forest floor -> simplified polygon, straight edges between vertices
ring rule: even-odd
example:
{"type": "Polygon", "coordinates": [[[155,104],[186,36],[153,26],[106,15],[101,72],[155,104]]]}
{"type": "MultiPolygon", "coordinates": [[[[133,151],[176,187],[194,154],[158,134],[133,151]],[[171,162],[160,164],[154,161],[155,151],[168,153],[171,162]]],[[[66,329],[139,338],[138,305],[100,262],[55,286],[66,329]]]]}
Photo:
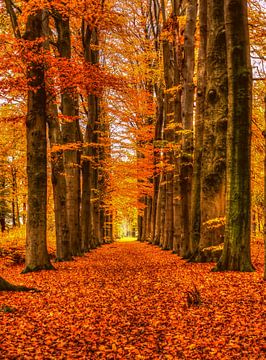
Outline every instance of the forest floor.
{"type": "Polygon", "coordinates": [[[157,359],[250,359],[265,359],[265,312],[263,313],[263,289],[265,285],[262,279],[263,251],[258,242],[253,253],[253,261],[258,271],[251,273],[210,273],[213,264],[193,264],[187,263],[171,253],[145,243],[131,242],[118,242],[102,247],[72,262],[55,264],[57,270],[21,275],[22,265],[11,265],[4,257],[0,261],[0,274],[8,281],[41,289],[41,293],[10,293],[4,292],[0,294],[0,359],[157,359]],[[199,289],[202,304],[187,306],[187,292],[193,290],[194,285],[199,289]]]}

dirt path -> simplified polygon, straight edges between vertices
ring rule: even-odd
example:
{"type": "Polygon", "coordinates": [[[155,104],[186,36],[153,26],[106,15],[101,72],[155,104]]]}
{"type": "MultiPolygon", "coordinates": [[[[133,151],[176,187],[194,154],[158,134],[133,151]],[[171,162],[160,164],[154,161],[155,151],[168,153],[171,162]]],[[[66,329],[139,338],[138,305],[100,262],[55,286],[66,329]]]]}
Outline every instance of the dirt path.
{"type": "Polygon", "coordinates": [[[263,333],[265,333],[265,319],[262,312],[263,280],[260,272],[250,274],[220,273],[210,273],[211,264],[187,264],[176,256],[151,245],[134,242],[130,243],[116,243],[102,247],[73,262],[56,264],[57,271],[20,275],[21,267],[6,267],[2,264],[0,271],[2,276],[15,283],[21,283],[41,289],[42,293],[0,293],[0,307],[6,305],[16,309],[14,313],[0,312],[0,359],[170,359],[263,359],[263,333]],[[194,283],[201,293],[203,304],[198,307],[187,307],[186,292],[191,289],[194,283]]]}

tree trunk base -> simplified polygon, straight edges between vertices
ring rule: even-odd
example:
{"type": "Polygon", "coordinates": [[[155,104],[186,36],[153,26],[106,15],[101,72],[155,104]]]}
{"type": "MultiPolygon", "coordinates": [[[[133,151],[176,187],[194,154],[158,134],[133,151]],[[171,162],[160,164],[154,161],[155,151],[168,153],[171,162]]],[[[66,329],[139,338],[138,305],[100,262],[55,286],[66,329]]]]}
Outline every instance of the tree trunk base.
{"type": "Polygon", "coordinates": [[[186,253],[182,255],[180,255],[183,260],[190,260],[191,258],[191,253],[189,252],[187,253],[186,253]]]}
{"type": "Polygon", "coordinates": [[[11,284],[2,278],[0,276],[0,291],[9,291],[24,292],[29,291],[40,292],[40,290],[33,288],[29,288],[24,286],[16,285],[11,284]]]}
{"type": "Polygon", "coordinates": [[[214,272],[231,271],[250,272],[254,272],[255,270],[255,269],[252,264],[248,263],[250,262],[245,263],[241,263],[241,264],[232,262],[231,264],[227,262],[226,263],[222,261],[218,261],[218,262],[215,267],[210,271],[214,272]]]}
{"type": "Polygon", "coordinates": [[[26,267],[22,272],[22,274],[30,273],[31,272],[35,272],[43,270],[55,270],[54,266],[51,264],[45,264],[47,265],[39,266],[32,267],[30,266],[26,266],[26,267]]]}
{"type": "Polygon", "coordinates": [[[221,257],[223,250],[223,243],[215,246],[213,246],[207,247],[199,250],[191,257],[190,257],[189,261],[192,262],[204,263],[213,262],[218,262],[221,257]]]}
{"type": "Polygon", "coordinates": [[[60,258],[55,258],[55,260],[53,261],[58,262],[66,262],[73,261],[74,260],[72,256],[68,256],[70,257],[60,258]]]}

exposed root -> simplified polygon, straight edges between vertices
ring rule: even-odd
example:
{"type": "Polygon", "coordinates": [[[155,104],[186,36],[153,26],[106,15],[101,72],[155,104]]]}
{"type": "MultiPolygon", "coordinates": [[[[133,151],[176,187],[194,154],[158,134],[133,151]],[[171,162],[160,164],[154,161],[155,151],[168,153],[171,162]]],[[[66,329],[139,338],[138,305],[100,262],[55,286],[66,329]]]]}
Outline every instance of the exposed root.
{"type": "Polygon", "coordinates": [[[40,292],[40,290],[34,288],[30,288],[25,286],[18,285],[14,285],[8,282],[1,277],[0,278],[0,291],[8,291],[25,292],[29,291],[36,292],[40,292]]]}

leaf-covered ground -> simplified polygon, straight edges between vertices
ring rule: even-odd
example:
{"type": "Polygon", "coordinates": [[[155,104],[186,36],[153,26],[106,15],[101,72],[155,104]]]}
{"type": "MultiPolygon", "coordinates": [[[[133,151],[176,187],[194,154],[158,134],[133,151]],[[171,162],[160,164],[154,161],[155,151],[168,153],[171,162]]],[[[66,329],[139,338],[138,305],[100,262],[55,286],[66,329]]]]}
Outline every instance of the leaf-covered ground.
{"type": "Polygon", "coordinates": [[[0,293],[0,359],[172,359],[250,359],[265,359],[265,312],[263,316],[263,291],[265,284],[262,279],[262,257],[259,249],[253,260],[259,271],[252,273],[211,273],[212,264],[188,264],[176,256],[151,245],[133,242],[131,243],[116,243],[102,247],[73,262],[56,264],[57,271],[42,272],[20,275],[21,266],[5,267],[5,260],[0,261],[0,274],[11,282],[39,288],[43,292],[37,293],[0,293]],[[200,306],[187,307],[187,291],[192,290],[194,283],[199,290],[203,301],[200,306]]]}

